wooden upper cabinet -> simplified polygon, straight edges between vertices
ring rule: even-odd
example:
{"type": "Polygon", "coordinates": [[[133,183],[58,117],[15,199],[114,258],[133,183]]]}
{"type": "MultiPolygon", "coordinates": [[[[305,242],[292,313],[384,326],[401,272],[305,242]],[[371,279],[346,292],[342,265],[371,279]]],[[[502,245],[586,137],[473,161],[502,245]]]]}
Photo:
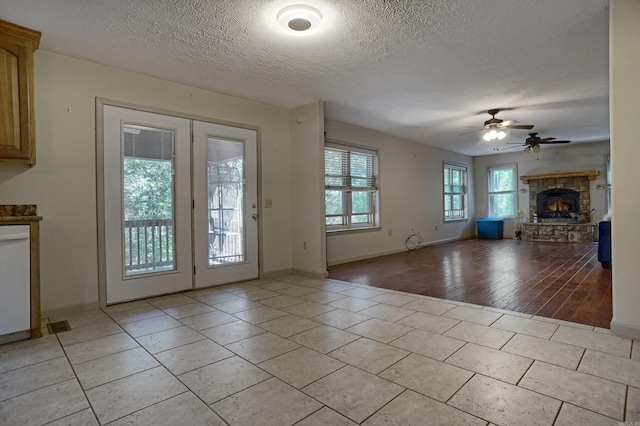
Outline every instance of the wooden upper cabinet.
{"type": "Polygon", "coordinates": [[[34,73],[33,54],[39,45],[41,33],[37,31],[0,20],[0,161],[23,163],[31,165],[35,164],[35,140],[34,101],[34,73]]]}

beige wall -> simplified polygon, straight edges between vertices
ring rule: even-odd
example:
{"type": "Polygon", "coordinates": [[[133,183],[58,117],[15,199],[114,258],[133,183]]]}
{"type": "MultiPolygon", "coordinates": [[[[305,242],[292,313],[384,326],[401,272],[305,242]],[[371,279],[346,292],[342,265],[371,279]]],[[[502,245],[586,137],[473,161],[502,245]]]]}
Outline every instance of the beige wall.
{"type": "Polygon", "coordinates": [[[295,272],[317,277],[327,276],[324,206],[324,111],[322,102],[318,101],[292,110],[290,114],[291,138],[291,164],[292,210],[291,215],[293,268],[295,272]]]}
{"type": "Polygon", "coordinates": [[[273,200],[273,209],[262,209],[262,269],[265,273],[292,270],[290,135],[288,110],[148,77],[40,50],[35,55],[35,104],[37,147],[37,165],[32,168],[9,164],[0,164],[0,204],[37,204],[39,214],[44,217],[41,228],[42,309],[46,311],[84,305],[96,305],[98,301],[97,267],[95,98],[99,97],[260,128],[261,197],[273,200]]]}
{"type": "Polygon", "coordinates": [[[612,177],[612,211],[613,317],[611,328],[613,332],[640,339],[640,275],[638,266],[638,253],[640,253],[640,222],[637,217],[640,207],[639,181],[640,155],[638,132],[638,123],[640,116],[640,17],[640,0],[610,0],[610,102],[612,177]]]}
{"type": "Polygon", "coordinates": [[[425,244],[463,238],[472,237],[475,231],[474,212],[473,162],[471,157],[404,140],[386,134],[337,121],[326,119],[325,124],[326,138],[340,142],[379,149],[380,199],[381,230],[348,234],[328,234],[327,239],[327,258],[329,265],[393,253],[406,250],[405,241],[409,234],[409,228],[412,227],[424,237],[425,244]],[[442,185],[443,161],[467,165],[469,174],[469,192],[470,220],[466,221],[443,223],[443,189],[442,185]]]}
{"type": "MultiPolygon", "coordinates": [[[[488,167],[506,164],[517,164],[518,176],[588,170],[598,170],[599,174],[596,179],[590,182],[590,191],[591,207],[596,209],[592,217],[592,221],[599,221],[607,212],[606,187],[606,158],[609,153],[609,141],[597,142],[598,143],[559,145],[547,145],[543,146],[537,156],[534,152],[526,153],[519,149],[502,154],[474,157],[476,199],[476,213],[478,217],[488,217],[488,167]],[[603,189],[597,189],[599,185],[603,185],[603,189]]],[[[524,211],[524,219],[526,222],[529,209],[529,186],[518,179],[518,208],[524,211]],[[525,192],[520,192],[523,188],[525,192]]],[[[506,219],[504,227],[504,238],[513,238],[516,227],[514,219],[506,219]]]]}

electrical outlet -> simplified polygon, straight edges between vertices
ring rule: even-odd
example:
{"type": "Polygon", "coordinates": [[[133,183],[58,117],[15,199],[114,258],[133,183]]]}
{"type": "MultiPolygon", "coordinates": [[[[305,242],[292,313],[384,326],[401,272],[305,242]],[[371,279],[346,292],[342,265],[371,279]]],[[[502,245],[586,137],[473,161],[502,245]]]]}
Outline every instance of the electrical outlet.
{"type": "Polygon", "coordinates": [[[391,229],[389,229],[388,232],[388,236],[392,236],[393,233],[391,229]]]}
{"type": "Polygon", "coordinates": [[[270,199],[266,199],[265,202],[265,208],[272,208],[272,200],[270,199]]]}
{"type": "Polygon", "coordinates": [[[438,226],[436,223],[434,226],[434,230],[437,231],[438,231],[438,226]]]}

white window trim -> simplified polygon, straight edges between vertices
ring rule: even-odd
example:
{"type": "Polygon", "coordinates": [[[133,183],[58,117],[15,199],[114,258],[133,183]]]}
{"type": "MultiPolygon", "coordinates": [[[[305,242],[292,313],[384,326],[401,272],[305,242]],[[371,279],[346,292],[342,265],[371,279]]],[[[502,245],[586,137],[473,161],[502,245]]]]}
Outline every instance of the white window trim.
{"type": "Polygon", "coordinates": [[[469,217],[468,196],[469,174],[468,165],[451,162],[444,161],[443,164],[441,176],[443,180],[442,183],[442,197],[441,199],[443,203],[442,210],[444,222],[467,221],[469,217]],[[463,199],[463,216],[448,217],[445,209],[444,198],[447,194],[445,190],[444,177],[444,172],[446,168],[461,170],[464,174],[464,183],[463,188],[464,192],[463,199]]]}
{"type": "MultiPolygon", "coordinates": [[[[325,225],[327,234],[344,233],[362,232],[380,230],[379,199],[379,195],[380,191],[379,186],[380,175],[379,170],[379,152],[378,148],[360,146],[340,141],[326,139],[324,148],[335,148],[341,150],[358,153],[369,154],[374,156],[374,188],[371,192],[371,222],[363,223],[351,223],[351,199],[347,197],[345,209],[346,224],[334,225],[325,225]]],[[[326,217],[326,206],[325,208],[325,219],[326,217]]],[[[351,192],[349,189],[344,192],[351,192]]],[[[327,189],[325,184],[325,190],[327,189]]]]}
{"type": "Polygon", "coordinates": [[[499,217],[508,219],[517,217],[519,208],[518,185],[518,172],[517,163],[509,163],[505,164],[493,165],[487,167],[487,212],[489,217],[499,217]],[[490,199],[492,194],[512,194],[514,195],[514,211],[512,215],[506,215],[502,216],[496,215],[492,215],[490,199]],[[513,191],[499,191],[491,192],[491,170],[503,170],[505,169],[512,169],[514,173],[513,180],[513,191]]]}

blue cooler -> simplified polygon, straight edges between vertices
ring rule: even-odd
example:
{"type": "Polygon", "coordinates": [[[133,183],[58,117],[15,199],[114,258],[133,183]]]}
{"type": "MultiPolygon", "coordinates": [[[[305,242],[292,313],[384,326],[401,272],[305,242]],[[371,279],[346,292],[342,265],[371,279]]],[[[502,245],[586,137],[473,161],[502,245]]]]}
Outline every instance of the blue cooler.
{"type": "Polygon", "coordinates": [[[485,239],[503,239],[504,218],[481,218],[476,220],[477,226],[477,230],[478,238],[485,239]]]}

